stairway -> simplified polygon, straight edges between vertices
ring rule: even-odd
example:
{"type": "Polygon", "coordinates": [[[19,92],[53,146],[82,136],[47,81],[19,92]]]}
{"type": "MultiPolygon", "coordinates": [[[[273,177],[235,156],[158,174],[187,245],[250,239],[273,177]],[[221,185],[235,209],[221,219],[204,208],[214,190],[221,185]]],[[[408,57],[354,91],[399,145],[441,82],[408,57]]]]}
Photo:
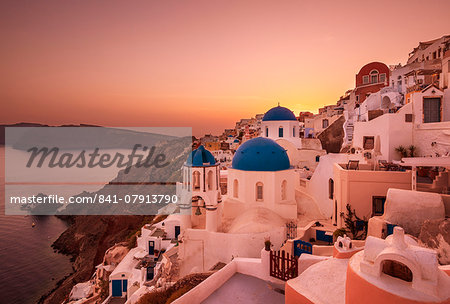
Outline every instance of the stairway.
{"type": "Polygon", "coordinates": [[[417,189],[418,191],[429,192],[441,193],[446,192],[448,191],[448,187],[449,179],[448,181],[449,176],[449,172],[447,171],[443,171],[445,172],[439,172],[439,173],[434,179],[432,183],[428,184],[422,183],[418,183],[417,185],[417,189]]]}
{"type": "Polygon", "coordinates": [[[353,121],[347,120],[344,125],[345,131],[345,139],[344,143],[345,145],[349,145],[352,143],[354,131],[354,126],[353,121]]]}

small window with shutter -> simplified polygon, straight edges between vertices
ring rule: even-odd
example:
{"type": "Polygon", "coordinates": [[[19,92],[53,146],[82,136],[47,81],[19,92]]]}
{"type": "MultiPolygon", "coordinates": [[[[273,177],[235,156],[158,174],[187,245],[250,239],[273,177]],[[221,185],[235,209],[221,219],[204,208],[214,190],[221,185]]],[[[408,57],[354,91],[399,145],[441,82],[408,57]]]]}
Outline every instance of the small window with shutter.
{"type": "Polygon", "coordinates": [[[405,114],[405,122],[412,122],[413,120],[413,115],[411,114],[405,114]]]}
{"type": "Polygon", "coordinates": [[[372,136],[364,136],[363,139],[363,146],[364,150],[370,150],[374,149],[374,137],[372,136]]]}
{"type": "Polygon", "coordinates": [[[441,102],[440,98],[423,98],[423,122],[426,123],[440,122],[441,120],[441,102]]]}

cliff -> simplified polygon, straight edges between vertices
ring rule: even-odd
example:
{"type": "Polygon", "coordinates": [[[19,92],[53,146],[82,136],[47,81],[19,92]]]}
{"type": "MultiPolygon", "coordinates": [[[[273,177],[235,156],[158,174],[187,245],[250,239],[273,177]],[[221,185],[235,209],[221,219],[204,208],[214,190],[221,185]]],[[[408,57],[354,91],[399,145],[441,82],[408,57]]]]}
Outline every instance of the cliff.
{"type": "MultiPolygon", "coordinates": [[[[60,282],[57,287],[47,295],[42,297],[39,303],[49,304],[60,303],[69,296],[71,289],[75,284],[89,280],[95,271],[95,266],[101,263],[107,249],[120,242],[132,240],[132,236],[145,224],[151,222],[155,216],[146,214],[157,214],[156,204],[150,204],[152,208],[141,206],[149,204],[128,204],[127,209],[123,209],[125,204],[118,204],[116,209],[112,208],[108,210],[109,214],[144,214],[142,215],[82,215],[77,212],[84,212],[87,208],[80,209],[75,206],[68,206],[64,213],[73,215],[58,215],[62,219],[67,220],[70,224],[69,228],[54,242],[53,247],[58,252],[72,256],[73,266],[73,272],[60,282]]],[[[183,138],[162,143],[160,147],[169,163],[167,167],[159,168],[153,167],[147,168],[133,166],[128,175],[122,169],[113,181],[95,193],[99,194],[155,194],[162,193],[172,186],[163,185],[149,188],[148,182],[161,181],[169,181],[173,183],[181,180],[181,168],[190,152],[191,138],[183,138]],[[126,183],[132,181],[130,186],[117,188],[114,183],[126,183]]],[[[99,205],[90,207],[91,214],[98,214],[105,211],[103,206],[99,205]]],[[[95,194],[85,192],[83,196],[95,194]]]]}
{"type": "Polygon", "coordinates": [[[73,272],[63,279],[54,290],[47,295],[43,296],[39,302],[47,304],[58,303],[62,303],[68,296],[72,288],[75,284],[89,280],[92,275],[95,271],[95,266],[102,262],[106,250],[116,243],[123,241],[127,241],[132,234],[142,227],[142,225],[152,220],[153,216],[82,216],[64,217],[71,222],[70,226],[54,243],[52,247],[59,252],[64,254],[71,255],[73,260],[73,272]]]}

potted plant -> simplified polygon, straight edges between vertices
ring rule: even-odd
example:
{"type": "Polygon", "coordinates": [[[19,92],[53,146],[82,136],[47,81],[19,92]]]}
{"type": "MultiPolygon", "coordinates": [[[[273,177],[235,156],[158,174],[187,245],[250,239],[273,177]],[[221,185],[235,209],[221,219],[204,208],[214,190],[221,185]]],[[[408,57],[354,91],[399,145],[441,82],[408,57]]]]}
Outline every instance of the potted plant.
{"type": "Polygon", "coordinates": [[[408,156],[408,152],[406,148],[401,145],[399,147],[395,148],[395,150],[400,156],[401,157],[403,158],[408,156]]]}
{"type": "Polygon", "coordinates": [[[409,157],[415,157],[416,155],[417,148],[413,145],[410,145],[408,148],[409,153],[409,157]]]}

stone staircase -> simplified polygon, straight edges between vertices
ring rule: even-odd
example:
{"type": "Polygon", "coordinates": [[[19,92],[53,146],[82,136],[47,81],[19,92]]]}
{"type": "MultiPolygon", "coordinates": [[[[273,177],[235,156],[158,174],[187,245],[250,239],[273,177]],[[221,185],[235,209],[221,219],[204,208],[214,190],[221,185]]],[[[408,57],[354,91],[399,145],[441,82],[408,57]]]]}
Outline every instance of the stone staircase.
{"type": "Polygon", "coordinates": [[[448,192],[449,186],[449,173],[448,171],[444,171],[442,172],[438,172],[440,173],[436,176],[431,184],[418,183],[417,186],[417,190],[419,191],[430,192],[441,193],[448,192]]]}
{"type": "Polygon", "coordinates": [[[353,139],[354,127],[354,126],[353,122],[348,122],[346,126],[346,130],[347,140],[348,143],[351,143],[353,139]]]}

